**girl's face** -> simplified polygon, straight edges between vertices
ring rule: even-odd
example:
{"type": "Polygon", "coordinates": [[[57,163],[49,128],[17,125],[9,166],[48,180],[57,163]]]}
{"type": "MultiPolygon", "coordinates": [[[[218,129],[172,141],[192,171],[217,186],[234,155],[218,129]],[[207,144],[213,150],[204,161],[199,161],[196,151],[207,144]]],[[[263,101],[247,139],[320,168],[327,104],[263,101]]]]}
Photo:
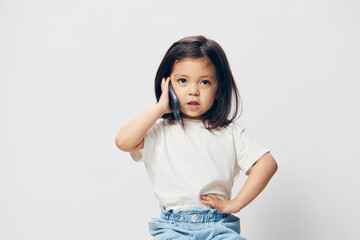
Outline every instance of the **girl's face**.
{"type": "Polygon", "coordinates": [[[192,118],[196,119],[201,117],[206,112],[210,109],[214,102],[218,87],[218,81],[216,77],[216,72],[214,67],[208,59],[204,58],[188,58],[175,62],[172,72],[170,76],[173,87],[179,101],[180,108],[184,118],[192,118]]]}

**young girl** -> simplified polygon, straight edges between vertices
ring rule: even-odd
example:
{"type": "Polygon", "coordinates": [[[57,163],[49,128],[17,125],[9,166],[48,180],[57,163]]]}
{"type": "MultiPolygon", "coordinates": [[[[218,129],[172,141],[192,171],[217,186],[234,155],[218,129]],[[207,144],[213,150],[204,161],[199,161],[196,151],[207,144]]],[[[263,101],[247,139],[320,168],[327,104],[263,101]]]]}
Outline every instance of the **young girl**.
{"type": "Polygon", "coordinates": [[[277,163],[266,148],[249,137],[243,128],[234,122],[238,112],[239,94],[224,51],[217,43],[202,36],[194,36],[181,39],[173,44],[165,55],[159,67],[155,79],[156,104],[123,126],[116,137],[115,141],[118,148],[131,154],[133,160],[144,162],[161,209],[161,216],[150,220],[149,224],[150,234],[157,239],[244,239],[240,234],[240,219],[234,215],[250,203],[265,187],[277,169],[277,163]],[[169,86],[170,80],[178,99],[181,113],[181,121],[176,121],[169,106],[169,86]],[[231,200],[231,191],[234,180],[242,170],[248,177],[244,185],[235,198],[231,200]]]}

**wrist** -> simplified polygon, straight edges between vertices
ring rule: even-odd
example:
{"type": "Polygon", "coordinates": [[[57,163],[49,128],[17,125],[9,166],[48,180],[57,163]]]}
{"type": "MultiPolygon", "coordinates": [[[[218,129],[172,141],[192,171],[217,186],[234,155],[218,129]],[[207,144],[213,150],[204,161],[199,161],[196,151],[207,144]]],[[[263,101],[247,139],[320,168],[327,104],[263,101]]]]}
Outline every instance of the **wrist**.
{"type": "Polygon", "coordinates": [[[157,102],[155,106],[160,116],[160,117],[167,113],[168,113],[168,108],[170,108],[166,105],[165,107],[160,101],[158,102],[157,102]]]}
{"type": "Polygon", "coordinates": [[[235,198],[233,200],[237,206],[237,207],[239,211],[243,209],[246,205],[247,204],[243,204],[245,203],[239,199],[235,198]]]}
{"type": "Polygon", "coordinates": [[[155,106],[154,106],[156,110],[157,114],[158,112],[159,118],[165,114],[166,112],[166,106],[164,106],[159,102],[157,102],[155,106]]]}

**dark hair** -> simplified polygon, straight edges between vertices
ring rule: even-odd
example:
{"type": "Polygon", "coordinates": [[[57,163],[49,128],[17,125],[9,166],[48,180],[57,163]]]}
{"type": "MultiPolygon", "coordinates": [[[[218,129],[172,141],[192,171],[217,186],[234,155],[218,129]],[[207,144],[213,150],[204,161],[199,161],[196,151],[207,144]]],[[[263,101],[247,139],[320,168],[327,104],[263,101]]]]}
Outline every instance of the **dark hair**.
{"type": "MultiPolygon", "coordinates": [[[[162,78],[170,76],[176,61],[188,58],[207,58],[215,68],[218,82],[217,98],[209,110],[201,116],[201,118],[206,128],[210,131],[214,129],[218,130],[226,127],[237,118],[238,110],[238,106],[241,102],[239,93],[227,60],[225,53],[219,44],[212,40],[208,39],[203,36],[190,36],[173,43],[166,53],[157,71],[155,79],[155,95],[158,102],[162,93],[161,86],[162,78]],[[235,103],[232,116],[229,118],[233,101],[235,103]]],[[[175,119],[173,114],[169,113],[161,116],[169,122],[174,122],[175,119]]]]}

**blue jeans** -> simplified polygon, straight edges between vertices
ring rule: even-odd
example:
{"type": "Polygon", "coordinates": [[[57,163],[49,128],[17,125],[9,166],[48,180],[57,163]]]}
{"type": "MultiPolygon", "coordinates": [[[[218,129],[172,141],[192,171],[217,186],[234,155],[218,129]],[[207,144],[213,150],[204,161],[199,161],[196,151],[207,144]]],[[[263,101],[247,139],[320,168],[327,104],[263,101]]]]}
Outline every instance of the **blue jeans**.
{"type": "Polygon", "coordinates": [[[226,240],[247,240],[240,236],[240,219],[234,215],[222,213],[216,209],[204,209],[206,210],[197,209],[181,210],[176,212],[172,210],[166,211],[161,205],[161,214],[160,218],[152,218],[149,222],[149,233],[157,240],[167,240],[171,239],[178,240],[226,240]]]}

